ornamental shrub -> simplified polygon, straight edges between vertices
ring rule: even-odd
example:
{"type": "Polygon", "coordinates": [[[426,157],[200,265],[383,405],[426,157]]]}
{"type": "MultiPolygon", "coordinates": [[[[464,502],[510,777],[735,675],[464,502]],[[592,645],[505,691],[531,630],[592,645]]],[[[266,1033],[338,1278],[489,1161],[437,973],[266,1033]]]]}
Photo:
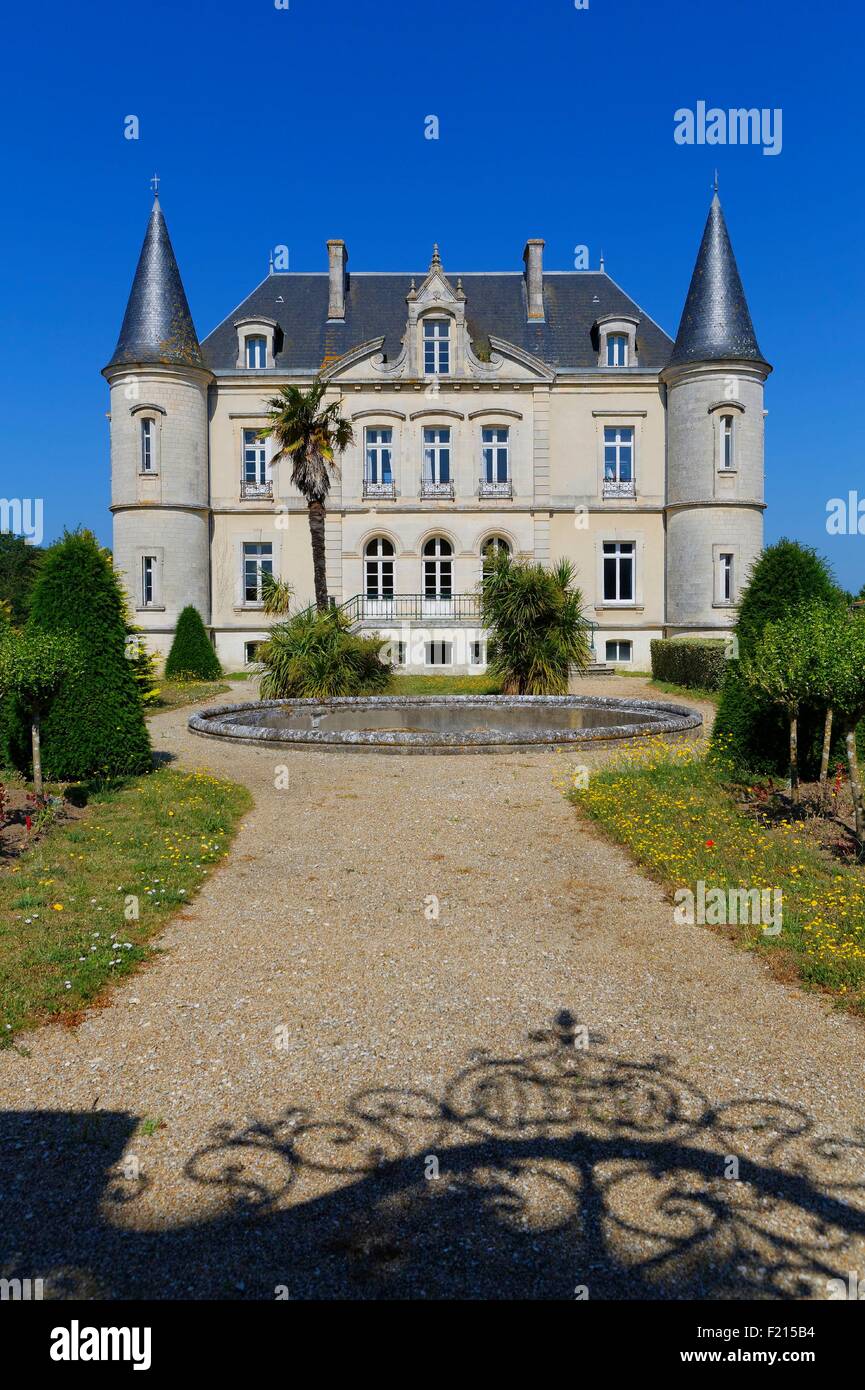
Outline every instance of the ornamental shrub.
{"type": "MultiPolygon", "coordinates": [[[[739,658],[746,660],[752,656],[767,624],[782,618],[815,599],[831,609],[845,606],[844,595],[835,583],[827,562],[813,549],[784,538],[764,551],[753,567],[739,607],[736,631],[739,658]]],[[[789,736],[785,714],[745,683],[738,659],[728,662],[711,741],[718,755],[746,772],[785,774],[789,762],[789,736]]],[[[804,705],[800,712],[799,746],[803,775],[811,776],[817,768],[826,706],[817,701],[804,705]]]]}
{"type": "MultiPolygon", "coordinates": [[[[63,686],[42,726],[43,771],[49,780],[79,780],[99,776],[125,776],[149,771],[152,764],[150,744],[135,676],[126,652],[125,596],[108,551],[100,547],[92,533],[84,530],[68,533],[44,553],[31,596],[28,628],[48,632],[65,632],[77,638],[81,670],[63,686]]],[[[10,734],[10,751],[18,767],[27,772],[30,761],[30,730],[19,707],[10,734]]]]}
{"type": "Polygon", "coordinates": [[[222,676],[222,669],[200,615],[194,606],[188,605],[180,614],[172,646],[166,663],[165,672],[166,679],[195,680],[214,680],[222,676]]]}
{"type": "Polygon", "coordinates": [[[261,683],[261,698],[333,698],[380,692],[387,686],[392,668],[381,659],[381,642],[374,638],[358,636],[350,631],[349,619],[337,609],[320,611],[309,608],[272,627],[269,639],[258,647],[257,659],[266,667],[261,683]]]}

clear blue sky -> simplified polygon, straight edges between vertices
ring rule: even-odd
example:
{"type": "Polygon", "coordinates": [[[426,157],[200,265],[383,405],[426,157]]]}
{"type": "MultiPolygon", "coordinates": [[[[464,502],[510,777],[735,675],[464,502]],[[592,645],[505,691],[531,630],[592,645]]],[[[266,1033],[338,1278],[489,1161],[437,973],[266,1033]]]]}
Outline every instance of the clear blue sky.
{"type": "Polygon", "coordinates": [[[519,269],[526,236],[545,236],[549,268],[572,268],[575,244],[588,244],[593,267],[603,248],[609,273],[668,331],[675,332],[707,211],[714,168],[761,346],[775,368],[767,390],[767,539],[786,534],[818,546],[854,591],[865,581],[865,537],[829,537],[825,527],[827,500],[865,486],[859,417],[863,370],[862,21],[859,4],[802,0],[726,0],[718,5],[677,0],[595,0],[582,12],[569,0],[291,0],[287,11],[266,0],[61,4],[52,1],[7,9],[3,43],[2,290],[0,496],[44,497],[46,541],[80,522],[110,543],[107,389],[99,373],[114,346],[150,208],[149,177],[159,171],[164,210],[201,338],[265,275],[270,246],[287,244],[293,270],[324,270],[326,238],[344,237],[355,269],[424,269],[437,239],[447,270],[519,269]],[[774,158],[753,147],[681,147],[673,141],[673,112],[702,100],[719,107],[783,108],[783,150],[774,158]],[[440,116],[440,141],[424,140],[424,116],[440,116]],[[124,116],[140,119],[139,140],[124,139],[124,116]]]}

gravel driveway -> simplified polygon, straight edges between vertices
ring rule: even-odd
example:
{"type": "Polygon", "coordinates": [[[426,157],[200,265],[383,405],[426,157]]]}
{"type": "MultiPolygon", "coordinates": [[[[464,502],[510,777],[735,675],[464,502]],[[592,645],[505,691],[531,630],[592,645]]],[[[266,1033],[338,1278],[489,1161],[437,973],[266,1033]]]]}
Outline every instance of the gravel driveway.
{"type": "MultiPolygon", "coordinates": [[[[815,998],[773,980],[758,963],[706,929],[675,927],[664,894],[582,820],[553,784],[561,765],[552,754],[440,758],[288,752],[224,745],[190,736],[184,709],[151,720],[156,750],[246,783],[256,798],[229,859],[160,940],[161,954],[74,1030],[50,1025],[25,1038],[29,1055],[1,1052],[0,1276],[45,1277],[47,1297],[515,1297],[668,1298],[825,1297],[829,1278],[865,1277],[865,1117],[861,1027],[815,998]]],[[[586,693],[647,694],[637,680],[586,683],[586,693]]]]}

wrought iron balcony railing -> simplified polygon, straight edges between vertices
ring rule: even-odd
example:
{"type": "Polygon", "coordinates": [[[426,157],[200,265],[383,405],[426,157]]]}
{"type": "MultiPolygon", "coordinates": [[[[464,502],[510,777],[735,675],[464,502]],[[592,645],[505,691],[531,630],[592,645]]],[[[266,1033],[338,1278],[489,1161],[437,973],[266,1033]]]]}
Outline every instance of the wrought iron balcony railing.
{"type": "Polygon", "coordinates": [[[629,480],[625,481],[605,478],[603,482],[602,494],[603,498],[635,498],[635,484],[634,480],[629,480]]]}
{"type": "Polygon", "coordinates": [[[408,595],[401,594],[357,595],[341,606],[341,611],[345,612],[353,622],[395,622],[433,619],[480,620],[480,596],[473,594],[458,595],[444,592],[408,595]]]}
{"type": "Polygon", "coordinates": [[[241,500],[271,500],[273,496],[273,481],[260,482],[241,479],[240,488],[240,494],[241,500]]]}
{"type": "Polygon", "coordinates": [[[420,499],[425,500],[453,500],[455,496],[454,482],[450,481],[444,482],[422,478],[420,484],[420,499]]]}
{"type": "Polygon", "coordinates": [[[396,487],[393,481],[385,482],[373,481],[365,479],[363,483],[363,498],[379,500],[393,500],[396,496],[396,487]]]}
{"type": "Polygon", "coordinates": [[[513,498],[513,485],[510,479],[502,481],[492,481],[483,478],[479,480],[478,494],[481,499],[488,498],[513,498]]]}

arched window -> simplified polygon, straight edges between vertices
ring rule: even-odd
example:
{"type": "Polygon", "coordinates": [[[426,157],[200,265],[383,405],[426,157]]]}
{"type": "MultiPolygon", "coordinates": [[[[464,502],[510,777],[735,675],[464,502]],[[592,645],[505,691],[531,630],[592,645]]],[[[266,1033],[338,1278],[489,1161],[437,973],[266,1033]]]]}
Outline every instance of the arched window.
{"type": "Polygon", "coordinates": [[[442,537],[432,537],[423,546],[423,570],[424,598],[429,599],[441,599],[450,600],[452,596],[452,547],[449,541],[442,537]]]}
{"type": "Polygon", "coordinates": [[[503,536],[493,535],[485,541],[482,548],[482,552],[484,559],[493,559],[500,555],[510,556],[511,548],[509,542],[503,536]]]}
{"type": "Polygon", "coordinates": [[[394,594],[394,546],[387,538],[373,538],[365,547],[365,592],[368,599],[379,600],[392,599],[394,594]]]}
{"type": "Polygon", "coordinates": [[[489,568],[499,556],[508,556],[512,553],[509,542],[502,536],[494,535],[487,538],[483,543],[481,549],[481,580],[489,568]]]}

